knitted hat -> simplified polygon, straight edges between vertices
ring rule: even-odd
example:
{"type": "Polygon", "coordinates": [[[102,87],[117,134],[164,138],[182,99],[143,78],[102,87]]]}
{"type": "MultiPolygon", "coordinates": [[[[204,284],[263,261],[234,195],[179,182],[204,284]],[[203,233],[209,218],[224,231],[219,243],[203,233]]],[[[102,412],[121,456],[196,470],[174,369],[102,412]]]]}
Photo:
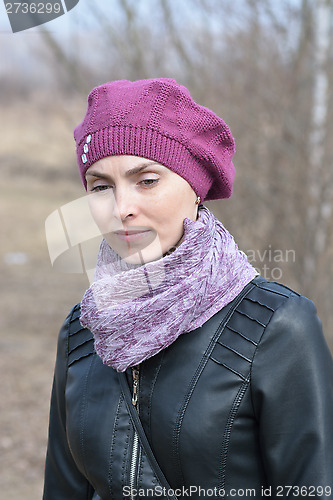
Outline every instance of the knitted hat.
{"type": "Polygon", "coordinates": [[[223,120],[210,110],[194,102],[187,89],[171,79],[158,78],[131,82],[124,80],[110,82],[93,89],[89,95],[87,112],[81,124],[76,127],[74,134],[77,146],[77,159],[83,183],[86,187],[85,173],[92,164],[101,158],[114,155],[135,155],[155,161],[167,167],[185,179],[202,201],[231,197],[234,177],[234,168],[232,160],[235,150],[234,140],[228,127],[223,120]]]}

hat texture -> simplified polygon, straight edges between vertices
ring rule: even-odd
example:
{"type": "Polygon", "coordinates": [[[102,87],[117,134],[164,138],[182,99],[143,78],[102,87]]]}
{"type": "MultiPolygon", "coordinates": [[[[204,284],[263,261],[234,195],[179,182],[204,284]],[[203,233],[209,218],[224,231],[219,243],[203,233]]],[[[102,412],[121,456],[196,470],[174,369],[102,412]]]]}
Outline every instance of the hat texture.
{"type": "Polygon", "coordinates": [[[104,157],[116,155],[135,155],[155,161],[167,167],[185,179],[202,201],[231,197],[235,172],[232,160],[235,150],[235,143],[229,128],[222,119],[209,109],[194,102],[188,90],[174,80],[165,78],[131,81],[123,80],[110,82],[97,87],[89,93],[87,111],[82,123],[75,128],[74,135],[77,146],[77,159],[82,180],[86,188],[85,172],[93,163],[104,157]]]}

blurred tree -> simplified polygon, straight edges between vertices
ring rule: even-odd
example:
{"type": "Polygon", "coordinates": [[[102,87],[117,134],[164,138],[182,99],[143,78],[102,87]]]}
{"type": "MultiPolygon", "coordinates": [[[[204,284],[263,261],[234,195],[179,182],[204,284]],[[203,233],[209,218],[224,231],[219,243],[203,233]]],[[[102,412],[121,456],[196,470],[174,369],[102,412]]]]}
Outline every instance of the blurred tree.
{"type": "Polygon", "coordinates": [[[308,288],[312,286],[315,281],[317,265],[327,245],[329,225],[332,212],[332,199],[333,193],[332,189],[333,173],[332,165],[328,165],[327,150],[327,125],[329,109],[329,64],[331,37],[332,3],[328,0],[316,0],[316,7],[314,15],[314,30],[313,73],[313,88],[311,122],[308,146],[309,167],[308,172],[308,191],[309,195],[307,215],[307,243],[304,256],[304,285],[308,288]]]}
{"type": "Polygon", "coordinates": [[[311,112],[310,131],[308,143],[308,156],[309,160],[307,180],[308,184],[308,205],[306,213],[307,217],[305,246],[304,251],[304,277],[303,281],[305,293],[309,293],[314,289],[316,296],[320,301],[325,314],[331,314],[332,296],[332,264],[329,268],[327,258],[331,242],[333,190],[333,158],[329,151],[328,145],[330,140],[327,135],[330,109],[329,105],[330,75],[332,28],[332,18],[333,6],[330,0],[316,0],[314,16],[314,44],[312,68],[313,80],[312,108],[311,112]]]}

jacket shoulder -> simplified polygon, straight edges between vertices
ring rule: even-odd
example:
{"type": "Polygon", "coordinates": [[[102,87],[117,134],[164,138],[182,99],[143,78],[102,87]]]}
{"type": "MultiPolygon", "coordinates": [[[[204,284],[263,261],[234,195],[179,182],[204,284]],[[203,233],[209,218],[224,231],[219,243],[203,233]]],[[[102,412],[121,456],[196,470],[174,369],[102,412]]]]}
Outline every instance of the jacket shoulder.
{"type": "Polygon", "coordinates": [[[321,321],[319,319],[315,305],[309,298],[297,293],[282,285],[271,283],[262,283],[260,293],[264,290],[268,290],[272,297],[282,294],[285,298],[275,310],[272,315],[263,332],[257,347],[256,360],[258,366],[258,359],[263,357],[267,360],[271,359],[271,366],[273,365],[276,358],[284,361],[288,358],[290,362],[309,365],[313,363],[321,364],[327,367],[327,373],[332,370],[332,358],[323,333],[321,321]]]}
{"type": "Polygon", "coordinates": [[[315,304],[308,298],[281,284],[262,280],[257,283],[255,287],[248,296],[248,300],[252,300],[256,303],[259,303],[261,307],[269,308],[271,311],[271,316],[266,324],[267,330],[279,332],[280,336],[284,331],[289,338],[294,337],[295,341],[299,341],[305,338],[309,335],[313,335],[315,331],[321,331],[321,323],[317,315],[315,304]]]}
{"type": "Polygon", "coordinates": [[[246,293],[241,299],[236,306],[226,325],[226,327],[237,333],[241,333],[247,336],[247,339],[254,345],[258,344],[265,330],[278,310],[287,302],[292,298],[300,298],[301,296],[297,293],[284,285],[274,282],[270,282],[261,277],[256,277],[252,282],[246,293]]]}
{"type": "Polygon", "coordinates": [[[231,313],[224,324],[211,355],[212,360],[228,368],[245,381],[249,381],[252,363],[257,350],[265,337],[272,324],[278,324],[278,330],[283,329],[294,335],[291,331],[297,329],[301,335],[304,331],[304,327],[312,318],[312,324],[317,321],[314,304],[308,299],[280,283],[269,282],[261,277],[256,277],[250,284],[246,291],[232,309],[231,313]]]}
{"type": "Polygon", "coordinates": [[[60,332],[59,342],[66,344],[67,350],[68,366],[70,366],[81,359],[91,355],[95,354],[93,333],[88,329],[83,327],[80,322],[80,304],[76,304],[68,314],[60,332]]]}
{"type": "Polygon", "coordinates": [[[255,290],[264,297],[264,296],[269,298],[270,294],[287,298],[292,297],[300,297],[301,295],[295,291],[288,287],[280,283],[276,282],[271,282],[260,276],[253,279],[252,282],[254,287],[251,291],[255,290]]]}
{"type": "Polygon", "coordinates": [[[312,317],[316,322],[320,324],[315,305],[310,299],[281,284],[264,280],[257,283],[254,295],[264,300],[265,304],[273,302],[278,306],[274,309],[276,319],[282,317],[289,326],[293,325],[296,326],[302,323],[307,324],[312,317]],[[282,306],[283,306],[279,312],[278,309],[282,306]]]}

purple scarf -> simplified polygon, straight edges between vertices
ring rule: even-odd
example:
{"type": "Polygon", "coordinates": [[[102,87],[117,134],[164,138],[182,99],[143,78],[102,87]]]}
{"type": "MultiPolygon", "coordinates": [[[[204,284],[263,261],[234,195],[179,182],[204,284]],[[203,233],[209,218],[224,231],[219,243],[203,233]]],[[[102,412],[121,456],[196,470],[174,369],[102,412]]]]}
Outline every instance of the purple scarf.
{"type": "Polygon", "coordinates": [[[200,206],[197,221],[184,220],[184,237],[180,245],[170,254],[158,260],[136,267],[125,262],[103,240],[99,252],[94,282],[86,292],[81,303],[81,324],[92,331],[95,341],[95,350],[105,364],[111,366],[121,372],[153,356],[170,345],[183,333],[192,331],[199,327],[234,299],[241,291],[258,273],[248,262],[245,254],[239,250],[232,236],[205,206],[200,206]]]}

